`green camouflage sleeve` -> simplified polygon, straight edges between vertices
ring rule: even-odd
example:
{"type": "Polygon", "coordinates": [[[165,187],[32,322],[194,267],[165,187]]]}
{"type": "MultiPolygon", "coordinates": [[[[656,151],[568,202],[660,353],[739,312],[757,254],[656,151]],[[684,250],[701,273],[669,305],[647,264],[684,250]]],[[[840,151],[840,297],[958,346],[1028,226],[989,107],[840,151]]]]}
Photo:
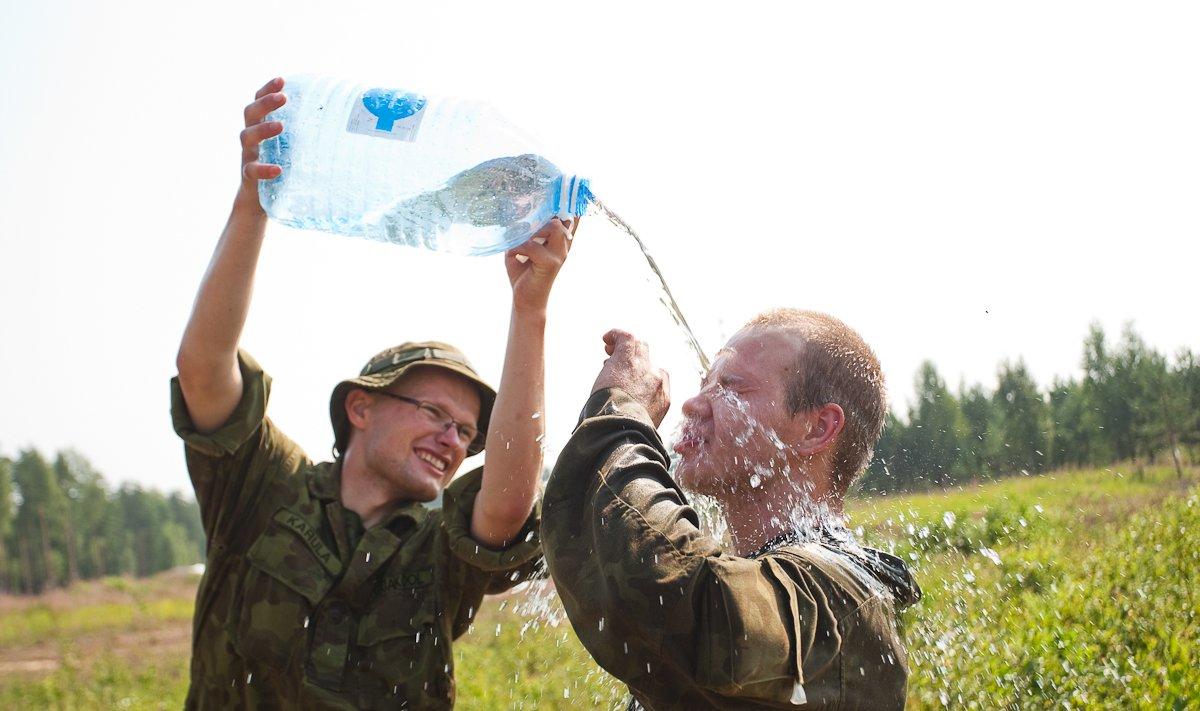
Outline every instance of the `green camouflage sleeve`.
{"type": "Polygon", "coordinates": [[[170,380],[172,421],[175,431],[185,444],[185,459],[200,509],[207,539],[211,543],[225,540],[238,531],[251,530],[245,525],[275,476],[296,471],[307,459],[299,446],[282,434],[265,415],[272,380],[248,353],[238,350],[238,360],[244,384],[243,395],[236,408],[222,427],[211,434],[200,434],[193,425],[177,376],[170,380]]]}
{"type": "Polygon", "coordinates": [[[813,610],[794,598],[799,592],[784,587],[774,561],[749,559],[723,554],[715,541],[699,532],[697,516],[668,472],[668,455],[644,408],[619,389],[595,392],[585,407],[581,422],[558,460],[545,492],[543,531],[546,562],[576,633],[599,664],[626,683],[641,700],[674,700],[666,705],[673,708],[690,692],[720,707],[731,697],[789,704],[801,675],[796,642],[798,609],[813,610]]]}
{"type": "MultiPolygon", "coordinates": [[[[470,534],[470,528],[473,508],[482,483],[482,468],[478,468],[455,479],[445,490],[442,511],[446,539],[450,554],[451,579],[456,590],[468,600],[478,596],[503,592],[528,579],[541,567],[542,555],[540,533],[540,502],[535,502],[534,509],[512,544],[502,550],[491,549],[477,542],[470,534]]],[[[474,611],[474,604],[469,602],[456,616],[454,627],[456,637],[466,630],[474,611]]]]}

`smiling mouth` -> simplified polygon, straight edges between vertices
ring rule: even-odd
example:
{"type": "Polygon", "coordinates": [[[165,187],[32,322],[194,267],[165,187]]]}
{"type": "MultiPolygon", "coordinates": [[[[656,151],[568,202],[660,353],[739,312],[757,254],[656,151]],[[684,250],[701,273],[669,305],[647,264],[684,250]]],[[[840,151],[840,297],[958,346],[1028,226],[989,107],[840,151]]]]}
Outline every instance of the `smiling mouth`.
{"type": "Polygon", "coordinates": [[[444,473],[448,466],[448,462],[430,453],[422,451],[417,451],[416,454],[420,460],[429,464],[437,470],[444,473]]]}

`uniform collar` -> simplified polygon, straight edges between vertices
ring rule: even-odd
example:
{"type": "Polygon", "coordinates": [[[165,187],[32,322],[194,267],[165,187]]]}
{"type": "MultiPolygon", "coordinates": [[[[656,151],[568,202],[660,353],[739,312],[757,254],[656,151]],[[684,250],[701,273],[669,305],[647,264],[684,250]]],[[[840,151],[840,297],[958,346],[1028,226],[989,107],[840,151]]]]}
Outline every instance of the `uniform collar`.
{"type": "Polygon", "coordinates": [[[314,497],[323,501],[340,500],[341,458],[333,462],[323,462],[314,466],[308,477],[308,486],[310,494],[314,497]]]}
{"type": "Polygon", "coordinates": [[[822,521],[816,529],[803,531],[796,529],[784,532],[771,539],[746,557],[753,559],[774,551],[780,548],[807,543],[819,543],[826,546],[839,549],[852,540],[849,530],[839,523],[822,521]]]}
{"type": "Polygon", "coordinates": [[[781,547],[796,544],[800,539],[799,533],[795,531],[790,531],[779,535],[766,542],[756,550],[748,555],[747,558],[754,559],[773,551],[781,547]]]}
{"type": "Polygon", "coordinates": [[[381,525],[394,532],[399,532],[402,521],[409,520],[414,527],[420,525],[428,515],[429,510],[419,502],[409,501],[400,505],[383,519],[381,525]]]}
{"type": "MultiPolygon", "coordinates": [[[[308,488],[312,496],[325,502],[336,501],[340,502],[340,484],[343,459],[339,458],[333,462],[325,462],[315,465],[308,476],[308,488]]],[[[419,526],[428,515],[429,510],[419,502],[409,501],[401,504],[384,518],[381,524],[390,530],[402,520],[409,519],[414,526],[419,526]]]]}

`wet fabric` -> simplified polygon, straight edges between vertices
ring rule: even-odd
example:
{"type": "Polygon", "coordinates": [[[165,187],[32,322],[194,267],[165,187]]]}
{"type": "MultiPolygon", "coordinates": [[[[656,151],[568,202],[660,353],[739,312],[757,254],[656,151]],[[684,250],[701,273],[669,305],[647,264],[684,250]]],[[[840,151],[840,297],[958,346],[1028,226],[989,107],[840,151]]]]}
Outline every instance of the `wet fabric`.
{"type": "Polygon", "coordinates": [[[340,503],[340,463],[314,463],[265,416],[271,380],[248,354],[238,353],[245,385],[241,402],[222,429],[204,436],[193,427],[177,379],[171,381],[174,429],[185,442],[185,454],[208,542],[207,567],[197,592],[188,709],[271,708],[338,709],[414,708],[450,709],[455,700],[453,640],[466,632],[484,595],[503,591],[529,578],[541,559],[536,509],[513,545],[497,552],[477,544],[469,535],[472,508],[481,484],[481,469],[456,478],[445,491],[442,510],[431,510],[415,502],[402,506],[370,530],[340,503]]]}
{"type": "Polygon", "coordinates": [[[553,469],[544,499],[542,531],[548,566],[575,632],[599,664],[628,685],[636,702],[646,709],[795,708],[902,709],[908,670],[905,649],[895,626],[895,609],[916,602],[921,592],[901,560],[884,552],[861,548],[856,551],[822,537],[778,545],[755,558],[732,556],[699,530],[697,516],[667,470],[669,457],[645,409],[619,389],[597,391],[586,404],[581,421],[553,469]]]}

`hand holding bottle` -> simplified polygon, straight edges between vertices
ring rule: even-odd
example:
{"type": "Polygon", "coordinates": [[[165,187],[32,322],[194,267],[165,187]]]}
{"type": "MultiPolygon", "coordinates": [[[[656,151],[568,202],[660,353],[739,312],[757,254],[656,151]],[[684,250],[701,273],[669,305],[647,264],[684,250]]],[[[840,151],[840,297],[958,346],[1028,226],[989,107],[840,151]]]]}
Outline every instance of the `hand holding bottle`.
{"type": "Polygon", "coordinates": [[[520,313],[544,313],[553,284],[567,257],[573,236],[579,222],[577,218],[571,221],[552,219],[525,243],[505,252],[505,265],[513,292],[513,311],[520,313]]]}
{"type": "Polygon", "coordinates": [[[265,217],[258,196],[258,181],[278,178],[282,172],[280,166],[259,162],[261,142],[283,132],[282,122],[264,120],[268,114],[286,104],[286,98],[282,91],[284,80],[276,77],[262,86],[255,95],[255,100],[244,108],[245,129],[239,134],[242,149],[241,162],[241,182],[234,208],[265,217]]]}

